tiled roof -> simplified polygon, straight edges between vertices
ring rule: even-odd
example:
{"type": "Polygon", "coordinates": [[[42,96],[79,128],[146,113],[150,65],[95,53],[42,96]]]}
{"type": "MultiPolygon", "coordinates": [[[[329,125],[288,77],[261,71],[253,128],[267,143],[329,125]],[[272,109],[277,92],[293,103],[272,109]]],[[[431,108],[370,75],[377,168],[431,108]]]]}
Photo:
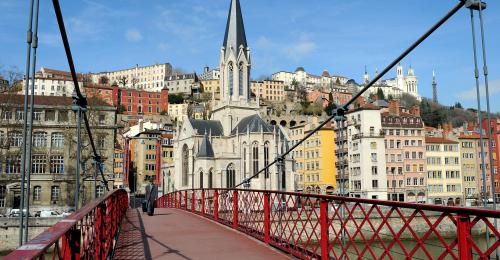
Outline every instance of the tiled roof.
{"type": "Polygon", "coordinates": [[[432,143],[449,144],[457,144],[458,142],[448,139],[440,137],[426,137],[425,139],[426,143],[432,143]]]}
{"type": "MultiPolygon", "coordinates": [[[[72,105],[73,100],[71,97],[55,96],[35,96],[34,101],[34,105],[45,106],[68,106],[72,105]]],[[[24,105],[24,95],[10,94],[0,94],[0,104],[9,104],[24,105]]],[[[100,99],[92,98],[87,98],[89,106],[112,107],[113,106],[100,99]]]]}

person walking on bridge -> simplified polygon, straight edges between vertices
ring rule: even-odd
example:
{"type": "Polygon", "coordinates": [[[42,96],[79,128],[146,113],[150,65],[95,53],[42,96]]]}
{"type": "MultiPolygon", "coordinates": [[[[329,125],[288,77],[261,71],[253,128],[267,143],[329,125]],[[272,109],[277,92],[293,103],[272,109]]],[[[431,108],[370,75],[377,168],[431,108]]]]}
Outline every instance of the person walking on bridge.
{"type": "Polygon", "coordinates": [[[158,187],[152,182],[146,186],[146,200],[147,214],[151,217],[154,213],[155,206],[155,202],[157,198],[158,194],[158,187]]]}

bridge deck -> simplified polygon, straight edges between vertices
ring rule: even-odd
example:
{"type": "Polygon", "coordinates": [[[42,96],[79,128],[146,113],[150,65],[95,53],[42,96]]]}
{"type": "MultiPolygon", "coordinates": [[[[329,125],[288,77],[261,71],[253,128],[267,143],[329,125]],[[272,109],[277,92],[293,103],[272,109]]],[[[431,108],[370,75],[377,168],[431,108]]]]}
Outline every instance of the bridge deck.
{"type": "Polygon", "coordinates": [[[117,246],[114,259],[240,259],[289,259],[289,257],[273,250],[262,244],[232,230],[226,228],[196,215],[176,209],[155,209],[155,216],[149,216],[138,209],[129,209],[122,223],[122,229],[117,246]]]}

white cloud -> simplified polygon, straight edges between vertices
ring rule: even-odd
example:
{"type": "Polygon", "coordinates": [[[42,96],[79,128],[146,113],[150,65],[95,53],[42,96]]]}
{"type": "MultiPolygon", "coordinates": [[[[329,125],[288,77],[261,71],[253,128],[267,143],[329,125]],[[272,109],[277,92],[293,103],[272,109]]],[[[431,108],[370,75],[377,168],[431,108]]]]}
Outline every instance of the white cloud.
{"type": "Polygon", "coordinates": [[[261,51],[269,52],[270,51],[279,53],[280,55],[292,60],[298,61],[315,51],[317,47],[316,43],[310,40],[308,35],[304,33],[300,33],[298,39],[295,41],[287,43],[283,43],[275,42],[265,36],[260,36],[255,43],[255,47],[261,51]]]}
{"type": "Polygon", "coordinates": [[[142,33],[137,29],[132,28],[127,30],[125,35],[127,40],[133,42],[137,42],[142,40],[143,38],[142,33]]]}
{"type": "MultiPolygon", "coordinates": [[[[460,92],[456,95],[456,97],[462,100],[474,100],[477,98],[477,94],[476,87],[473,87],[468,90],[460,92]]],[[[492,97],[491,96],[497,93],[500,93],[500,79],[496,79],[489,82],[489,90],[490,98],[492,97]]],[[[484,84],[483,84],[481,85],[480,86],[480,91],[481,97],[485,97],[485,91],[484,84]]]]}
{"type": "Polygon", "coordinates": [[[313,52],[316,48],[317,47],[315,43],[309,40],[301,40],[288,46],[284,49],[284,51],[287,57],[294,60],[299,60],[313,52]]]}

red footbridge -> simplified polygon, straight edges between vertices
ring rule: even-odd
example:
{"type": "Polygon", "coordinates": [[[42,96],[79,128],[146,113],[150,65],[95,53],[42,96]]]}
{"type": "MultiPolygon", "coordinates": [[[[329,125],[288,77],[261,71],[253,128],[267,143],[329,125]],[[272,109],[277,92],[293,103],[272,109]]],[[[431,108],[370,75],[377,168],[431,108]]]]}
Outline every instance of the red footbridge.
{"type": "Polygon", "coordinates": [[[232,259],[284,259],[288,258],[311,259],[497,259],[500,248],[500,233],[495,223],[500,217],[500,211],[483,209],[442,206],[298,193],[241,189],[206,189],[178,191],[164,195],[157,200],[157,208],[154,216],[149,216],[138,209],[130,207],[127,192],[121,189],[112,191],[102,198],[83,207],[8,255],[5,259],[232,259]]]}

